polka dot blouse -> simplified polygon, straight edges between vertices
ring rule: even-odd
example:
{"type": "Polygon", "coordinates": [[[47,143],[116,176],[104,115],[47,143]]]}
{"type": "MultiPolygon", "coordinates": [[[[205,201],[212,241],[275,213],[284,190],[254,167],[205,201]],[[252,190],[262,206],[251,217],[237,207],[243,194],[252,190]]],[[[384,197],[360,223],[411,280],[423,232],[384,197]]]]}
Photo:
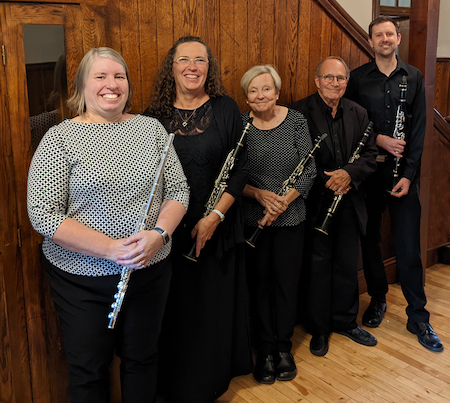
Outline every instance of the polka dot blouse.
{"type": "MultiPolygon", "coordinates": [[[[112,261],[70,251],[52,242],[52,236],[61,223],[67,218],[71,218],[114,239],[128,237],[135,232],[137,223],[150,196],[162,152],[167,140],[167,132],[156,119],[137,115],[127,121],[114,123],[83,123],[66,120],[50,129],[43,138],[32,160],[29,173],[27,204],[30,221],[36,231],[44,236],[43,251],[48,260],[60,269],[73,274],[96,276],[119,274],[123,268],[112,261]]],[[[178,200],[187,208],[189,197],[188,185],[180,163],[172,146],[167,158],[163,176],[148,219],[147,228],[153,228],[157,220],[161,203],[166,200],[178,200]]],[[[171,247],[170,243],[161,248],[153,258],[151,264],[158,262],[168,256],[171,247]]]]}

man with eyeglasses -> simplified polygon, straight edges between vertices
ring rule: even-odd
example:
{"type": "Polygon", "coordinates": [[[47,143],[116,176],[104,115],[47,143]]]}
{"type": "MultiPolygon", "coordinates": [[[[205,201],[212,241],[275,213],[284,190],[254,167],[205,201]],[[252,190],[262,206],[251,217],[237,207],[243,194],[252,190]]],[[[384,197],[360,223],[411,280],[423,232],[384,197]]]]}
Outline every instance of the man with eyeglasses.
{"type": "Polygon", "coordinates": [[[395,242],[396,256],[396,265],[399,281],[408,304],[406,311],[408,317],[407,330],[418,336],[418,341],[427,349],[437,352],[443,351],[443,345],[429,323],[429,312],[424,308],[427,302],[423,284],[423,270],[420,248],[420,222],[421,208],[419,196],[420,163],[424,142],[426,118],[425,96],[423,75],[418,69],[404,62],[395,55],[401,39],[397,23],[389,17],[382,16],[372,21],[369,27],[369,43],[374,50],[375,56],[374,60],[352,71],[346,96],[367,108],[370,119],[374,122],[376,141],[380,154],[377,159],[378,166],[376,172],[368,178],[366,185],[367,193],[367,208],[369,217],[366,235],[361,241],[364,272],[371,301],[363,316],[362,323],[370,327],[377,327],[382,322],[386,308],[386,295],[388,288],[381,250],[381,234],[382,212],[388,207],[395,242]],[[404,77],[406,81],[405,121],[402,130],[405,135],[405,140],[393,138],[398,106],[404,77]],[[400,166],[397,185],[393,186],[393,170],[396,158],[400,158],[400,166]]]}
{"type": "Polygon", "coordinates": [[[354,102],[343,98],[348,82],[349,70],[346,64],[340,57],[330,56],[319,63],[316,71],[315,82],[318,92],[295,103],[290,107],[303,113],[307,119],[311,135],[313,139],[324,133],[328,133],[316,155],[317,176],[307,201],[307,226],[309,230],[308,243],[305,247],[305,251],[309,251],[306,266],[307,287],[305,324],[312,337],[309,350],[315,355],[320,356],[327,354],[329,334],[333,332],[346,336],[358,343],[367,346],[374,346],[378,342],[372,335],[358,326],[356,320],[359,306],[358,275],[357,264],[360,234],[364,231],[367,220],[362,183],[376,168],[376,159],[377,151],[372,131],[369,134],[367,140],[354,162],[348,162],[361,141],[369,122],[366,110],[354,102]],[[332,204],[334,198],[341,194],[342,198],[325,233],[318,230],[332,204]]]}

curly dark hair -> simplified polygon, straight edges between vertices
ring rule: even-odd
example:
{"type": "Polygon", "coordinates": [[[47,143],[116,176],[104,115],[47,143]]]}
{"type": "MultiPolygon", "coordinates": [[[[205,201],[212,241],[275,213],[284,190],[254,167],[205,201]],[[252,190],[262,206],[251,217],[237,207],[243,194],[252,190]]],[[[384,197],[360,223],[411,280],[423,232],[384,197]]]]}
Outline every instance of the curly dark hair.
{"type": "Polygon", "coordinates": [[[173,104],[176,98],[176,86],[173,74],[173,67],[174,59],[178,46],[183,43],[196,42],[203,44],[206,48],[209,62],[209,66],[205,85],[205,92],[211,97],[218,97],[226,94],[226,90],[223,86],[218,64],[217,60],[213,56],[210,48],[201,38],[194,36],[186,36],[178,39],[169,51],[163,62],[161,70],[159,71],[154,83],[152,96],[150,98],[150,104],[148,110],[152,115],[164,117],[171,117],[173,113],[173,104]]]}

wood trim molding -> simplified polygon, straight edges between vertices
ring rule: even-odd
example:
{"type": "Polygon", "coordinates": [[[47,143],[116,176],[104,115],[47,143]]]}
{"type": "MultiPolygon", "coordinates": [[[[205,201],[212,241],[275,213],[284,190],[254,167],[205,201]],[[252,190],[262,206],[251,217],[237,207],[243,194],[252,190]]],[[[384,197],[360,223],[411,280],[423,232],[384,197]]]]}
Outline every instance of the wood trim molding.
{"type": "Polygon", "coordinates": [[[435,109],[434,110],[434,126],[437,131],[450,143],[450,123],[448,123],[444,117],[435,109]]]}
{"type": "MultiPolygon", "coordinates": [[[[70,4],[78,4],[82,3],[86,5],[105,6],[107,5],[109,0],[37,0],[39,1],[32,0],[28,0],[27,3],[42,3],[63,4],[61,5],[70,4]]],[[[22,0],[4,0],[5,2],[12,3],[24,3],[24,1],[22,0]]]]}
{"type": "Polygon", "coordinates": [[[365,50],[368,55],[372,57],[374,56],[373,51],[368,42],[368,34],[343,8],[336,0],[315,0],[317,4],[319,4],[325,12],[339,24],[355,41],[361,48],[365,50]]]}

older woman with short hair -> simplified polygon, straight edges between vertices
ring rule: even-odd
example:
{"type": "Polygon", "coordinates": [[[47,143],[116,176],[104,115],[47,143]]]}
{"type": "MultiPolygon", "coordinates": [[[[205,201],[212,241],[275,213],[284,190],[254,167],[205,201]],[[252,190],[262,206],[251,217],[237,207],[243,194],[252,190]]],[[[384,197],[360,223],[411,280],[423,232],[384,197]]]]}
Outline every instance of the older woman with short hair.
{"type": "Polygon", "coordinates": [[[243,191],[243,209],[246,234],[251,236],[264,216],[267,220],[266,227],[257,240],[255,249],[249,249],[246,258],[255,339],[258,354],[254,374],[255,379],[260,383],[271,384],[277,379],[281,381],[292,380],[296,375],[296,366],[291,351],[297,304],[297,294],[302,258],[305,211],[305,200],[312,185],[316,172],[314,162],[308,164],[300,177],[286,196],[278,196],[283,182],[287,179],[312,147],[306,119],[301,113],[277,104],[281,87],[281,78],[273,66],[269,65],[252,66],[241,79],[241,86],[252,111],[241,114],[244,125],[253,117],[253,125],[249,131],[247,140],[250,173],[249,180],[243,191]]]}

